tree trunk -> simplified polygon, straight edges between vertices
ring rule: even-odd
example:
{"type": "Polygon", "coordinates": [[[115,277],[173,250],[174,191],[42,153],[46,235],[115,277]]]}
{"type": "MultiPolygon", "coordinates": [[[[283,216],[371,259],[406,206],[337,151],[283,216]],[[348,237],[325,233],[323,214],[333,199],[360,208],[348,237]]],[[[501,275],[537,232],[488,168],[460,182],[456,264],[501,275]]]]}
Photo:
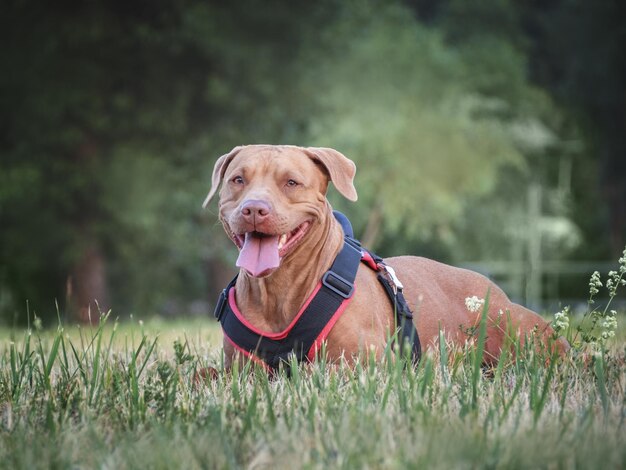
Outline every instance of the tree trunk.
{"type": "Polygon", "coordinates": [[[71,274],[67,279],[66,285],[67,307],[72,318],[84,323],[90,323],[97,322],[101,313],[107,312],[109,307],[108,293],[106,277],[105,260],[103,253],[96,243],[90,243],[83,251],[74,266],[71,274]]]}
{"type": "Polygon", "coordinates": [[[81,190],[81,197],[75,202],[73,218],[71,224],[78,235],[73,241],[72,250],[77,254],[66,282],[66,305],[71,318],[80,322],[98,323],[101,312],[105,313],[110,309],[106,273],[106,260],[99,241],[93,233],[93,225],[98,213],[100,188],[99,181],[96,176],[98,173],[100,145],[92,134],[86,133],[82,142],[76,149],[74,156],[76,171],[80,173],[86,184],[81,190]]]}
{"type": "Polygon", "coordinates": [[[377,206],[372,208],[363,236],[361,240],[362,245],[368,248],[368,249],[375,250],[375,245],[379,237],[382,219],[382,210],[377,206]]]}

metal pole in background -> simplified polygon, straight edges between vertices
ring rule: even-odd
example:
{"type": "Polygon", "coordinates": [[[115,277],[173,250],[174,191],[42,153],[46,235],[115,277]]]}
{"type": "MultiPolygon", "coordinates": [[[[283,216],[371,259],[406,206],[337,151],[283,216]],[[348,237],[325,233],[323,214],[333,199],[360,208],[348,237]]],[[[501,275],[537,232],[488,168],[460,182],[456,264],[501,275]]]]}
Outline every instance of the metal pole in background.
{"type": "Polygon", "coordinates": [[[528,212],[527,241],[528,261],[528,273],[526,287],[526,305],[536,311],[540,311],[541,307],[542,291],[542,274],[541,231],[540,223],[541,217],[541,209],[542,189],[540,184],[536,183],[532,183],[529,187],[527,196],[528,212]]]}

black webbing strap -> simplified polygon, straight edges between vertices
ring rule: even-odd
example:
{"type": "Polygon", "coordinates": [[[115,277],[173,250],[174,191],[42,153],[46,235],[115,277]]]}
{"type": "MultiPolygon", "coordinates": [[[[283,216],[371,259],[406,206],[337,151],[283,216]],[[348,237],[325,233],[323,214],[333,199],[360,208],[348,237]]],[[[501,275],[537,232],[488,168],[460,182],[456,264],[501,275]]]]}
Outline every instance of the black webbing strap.
{"type": "Polygon", "coordinates": [[[402,349],[406,341],[411,347],[412,364],[417,364],[421,356],[421,346],[418,333],[413,322],[413,314],[404,296],[401,288],[394,288],[389,280],[381,274],[378,274],[377,278],[384,288],[391,302],[395,313],[397,330],[397,337],[400,341],[402,349]]]}
{"type": "Polygon", "coordinates": [[[239,320],[230,307],[228,300],[228,293],[235,284],[237,277],[222,291],[214,313],[216,319],[220,322],[225,333],[238,347],[253,354],[263,360],[270,368],[275,370],[283,363],[287,363],[293,353],[299,362],[304,361],[315,340],[345,300],[354,294],[354,281],[362,256],[360,243],[346,236],[343,247],[330,268],[322,277],[322,284],[319,290],[285,338],[277,340],[266,337],[251,330],[239,320]]]}

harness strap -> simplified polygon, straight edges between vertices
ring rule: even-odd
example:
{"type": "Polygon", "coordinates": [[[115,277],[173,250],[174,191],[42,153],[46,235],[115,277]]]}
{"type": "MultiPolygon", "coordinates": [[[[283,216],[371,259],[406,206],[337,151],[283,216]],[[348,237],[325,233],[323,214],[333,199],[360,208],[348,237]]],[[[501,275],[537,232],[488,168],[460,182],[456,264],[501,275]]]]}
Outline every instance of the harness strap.
{"type": "Polygon", "coordinates": [[[401,348],[404,347],[404,343],[408,343],[411,348],[412,363],[417,364],[421,357],[421,347],[420,340],[413,322],[413,314],[408,305],[400,287],[395,289],[391,282],[382,274],[378,274],[377,278],[384,288],[393,306],[396,317],[396,324],[398,329],[397,336],[401,343],[401,348]]]}
{"type": "Polygon", "coordinates": [[[290,358],[293,354],[297,361],[313,360],[318,350],[330,331],[353,297],[355,280],[359,265],[362,261],[379,273],[377,277],[390,300],[395,313],[397,336],[403,343],[407,341],[411,347],[413,364],[417,364],[421,355],[421,347],[418,335],[412,320],[413,315],[402,293],[403,288],[391,267],[384,264],[382,258],[362,248],[358,241],[346,235],[343,247],[330,268],[323,276],[311,297],[289,326],[281,333],[267,333],[256,329],[245,320],[236,307],[234,292],[237,275],[220,294],[214,313],[217,320],[221,323],[224,334],[236,349],[252,360],[262,365],[270,371],[275,371],[282,365],[287,368],[290,358]]]}
{"type": "Polygon", "coordinates": [[[416,365],[419,361],[421,357],[421,345],[417,331],[413,322],[413,314],[403,294],[403,286],[392,267],[385,264],[383,259],[375,254],[365,250],[364,260],[369,266],[375,265],[374,269],[380,273],[376,277],[383,287],[391,303],[394,310],[396,321],[396,338],[400,340],[402,349],[407,341],[411,348],[412,363],[416,365]]]}
{"type": "Polygon", "coordinates": [[[282,363],[288,363],[290,355],[294,354],[298,362],[305,360],[312,347],[327,325],[336,321],[335,315],[343,311],[354,294],[354,282],[361,258],[361,247],[358,241],[346,237],[343,247],[329,270],[324,274],[315,294],[288,331],[283,332],[280,339],[271,338],[258,331],[255,331],[240,320],[231,307],[229,300],[230,292],[236,283],[237,275],[220,295],[214,314],[220,323],[226,336],[234,346],[248,357],[257,356],[272,370],[277,370],[282,363]]]}

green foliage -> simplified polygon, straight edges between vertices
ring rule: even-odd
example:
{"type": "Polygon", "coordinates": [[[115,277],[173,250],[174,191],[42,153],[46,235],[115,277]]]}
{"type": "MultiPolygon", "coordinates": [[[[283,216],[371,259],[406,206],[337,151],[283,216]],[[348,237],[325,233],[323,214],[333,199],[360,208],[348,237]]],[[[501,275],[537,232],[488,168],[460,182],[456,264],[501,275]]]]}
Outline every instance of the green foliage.
{"type": "MultiPolygon", "coordinates": [[[[473,194],[483,194],[493,188],[498,168],[504,165],[521,165],[523,160],[510,127],[489,110],[498,106],[497,95],[484,93],[472,80],[485,66],[445,43],[441,33],[416,23],[405,8],[395,5],[378,8],[375,15],[366,9],[347,18],[340,16],[330,28],[327,41],[336,47],[334,53],[321,54],[318,43],[306,60],[316,72],[309,78],[325,92],[319,97],[320,105],[310,128],[314,142],[338,148],[357,162],[357,185],[361,198],[356,209],[349,208],[361,233],[369,219],[377,216],[386,234],[403,232],[405,237],[428,236],[434,226],[448,223],[461,214],[463,198],[473,194]]],[[[500,57],[509,57],[509,50],[505,50],[500,57]]],[[[481,71],[487,77],[491,77],[490,71],[481,71]]]]}
{"type": "MultiPolygon", "coordinates": [[[[119,311],[180,311],[218,289],[216,275],[233,262],[234,250],[216,223],[215,213],[200,214],[214,159],[236,145],[259,142],[333,146],[356,161],[359,204],[351,205],[331,192],[332,204],[350,215],[358,235],[372,248],[390,252],[429,252],[446,259],[506,258],[524,236],[511,228],[526,224],[523,193],[537,179],[550,195],[548,214],[575,236],[550,239],[550,253],[562,258],[575,251],[606,256],[608,244],[588,243],[600,220],[608,220],[608,211],[619,211],[620,186],[612,180],[605,194],[616,194],[614,205],[598,211],[599,196],[587,188],[597,186],[596,148],[607,156],[607,173],[620,174],[615,158],[622,134],[608,131],[624,119],[611,97],[620,95],[619,47],[609,39],[621,31],[612,8],[593,7],[572,3],[590,14],[575,16],[567,2],[555,2],[552,8],[502,0],[487,2],[386,2],[379,0],[300,2],[248,0],[226,4],[194,0],[143,2],[104,1],[52,3],[10,0],[0,6],[0,51],[7,72],[0,76],[0,313],[6,323],[26,323],[25,304],[48,322],[56,317],[55,299],[64,315],[72,310],[72,296],[102,296],[119,311]],[[555,185],[564,162],[573,164],[572,189],[555,185]],[[90,291],[86,273],[104,278],[102,292],[90,291]],[[595,110],[603,116],[596,124],[580,116],[595,110]],[[552,67],[571,72],[572,80],[562,80],[552,67]],[[601,67],[594,59],[598,49],[606,52],[601,67]],[[592,86],[597,69],[604,85],[592,86]]],[[[619,226],[612,224],[612,239],[620,239],[619,226]]]]}

